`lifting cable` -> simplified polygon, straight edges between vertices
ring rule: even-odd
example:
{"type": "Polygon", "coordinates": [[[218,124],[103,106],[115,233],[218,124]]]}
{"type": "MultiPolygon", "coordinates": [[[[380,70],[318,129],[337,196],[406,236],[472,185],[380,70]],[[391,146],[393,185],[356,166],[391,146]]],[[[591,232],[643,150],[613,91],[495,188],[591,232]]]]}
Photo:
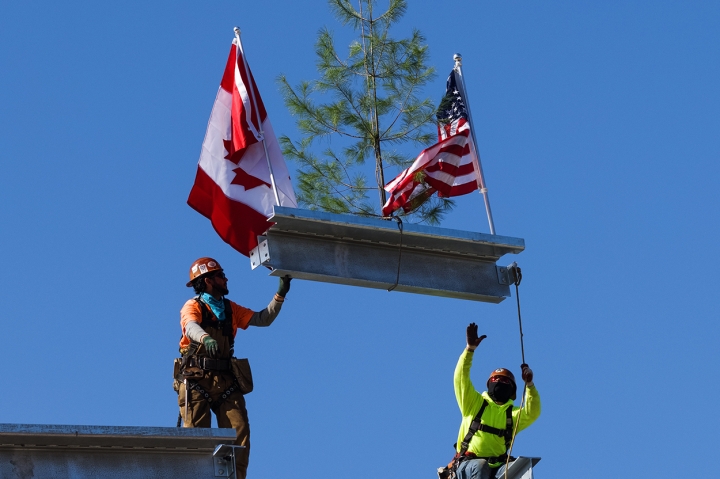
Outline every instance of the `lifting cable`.
{"type": "MultiPolygon", "coordinates": [[[[508,267],[508,271],[515,286],[520,337],[522,361],[522,364],[525,364],[524,348],[520,301],[519,292],[519,286],[522,280],[522,273],[516,262],[514,262],[508,267]]],[[[526,384],[524,387],[517,419],[514,426],[510,445],[508,451],[506,451],[507,457],[505,465],[505,479],[508,479],[508,471],[511,454],[521,417],[525,401],[525,394],[527,390],[526,384]]]]}
{"type": "Polygon", "coordinates": [[[522,364],[525,364],[524,348],[523,337],[521,314],[520,299],[519,294],[519,286],[522,280],[522,275],[521,268],[517,267],[517,263],[513,262],[508,269],[514,271],[512,272],[516,293],[517,306],[520,337],[522,360],[522,364]]]}
{"type": "Polygon", "coordinates": [[[402,219],[398,216],[391,216],[397,222],[399,231],[400,232],[399,251],[398,263],[396,279],[395,283],[390,287],[386,290],[389,292],[393,291],[397,287],[399,283],[401,263],[402,254],[403,238],[403,224],[402,219]]]}

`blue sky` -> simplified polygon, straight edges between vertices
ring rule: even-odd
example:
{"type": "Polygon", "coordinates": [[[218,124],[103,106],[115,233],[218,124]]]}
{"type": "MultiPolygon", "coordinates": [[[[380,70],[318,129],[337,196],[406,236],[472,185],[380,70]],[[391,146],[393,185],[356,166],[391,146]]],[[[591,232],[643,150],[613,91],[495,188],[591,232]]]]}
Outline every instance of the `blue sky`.
{"type": "MultiPolygon", "coordinates": [[[[527,250],[500,263],[520,262],[525,278],[521,288],[527,360],[534,369],[544,409],[539,421],[519,436],[515,453],[543,457],[535,472],[539,478],[603,478],[612,473],[639,477],[710,476],[717,447],[718,348],[717,275],[720,257],[716,249],[720,140],[720,8],[716,2],[470,2],[452,7],[414,0],[398,29],[399,35],[417,27],[425,34],[437,75],[425,94],[438,101],[455,51],[461,52],[498,234],[525,238],[527,250]]],[[[191,292],[184,286],[189,264],[199,256],[215,256],[227,270],[232,300],[256,310],[267,305],[278,281],[257,270],[217,237],[208,221],[186,206],[206,125],[231,42],[233,25],[240,25],[248,58],[276,132],[295,135],[293,120],[283,106],[274,78],[284,72],[292,82],[314,78],[313,42],[322,25],[341,32],[323,1],[279,1],[268,8],[260,2],[4,2],[0,8],[0,255],[6,391],[0,400],[0,423],[28,423],[173,426],[178,413],[170,376],[179,338],[178,311],[191,292]]],[[[452,371],[464,345],[465,326],[473,320],[488,337],[476,357],[472,377],[479,388],[494,367],[519,368],[520,355],[514,298],[497,305],[296,281],[275,325],[238,334],[237,351],[251,360],[257,388],[247,399],[253,435],[250,477],[434,477],[434,469],[450,459],[460,419],[452,388],[452,371]]],[[[480,195],[463,196],[443,226],[488,232],[480,195]]]]}

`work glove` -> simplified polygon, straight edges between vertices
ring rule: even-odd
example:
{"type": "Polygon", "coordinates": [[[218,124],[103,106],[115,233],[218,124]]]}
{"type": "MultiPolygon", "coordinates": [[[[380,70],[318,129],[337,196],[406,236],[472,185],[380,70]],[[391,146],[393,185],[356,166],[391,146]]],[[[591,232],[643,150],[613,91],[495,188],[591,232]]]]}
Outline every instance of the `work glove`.
{"type": "Polygon", "coordinates": [[[476,347],[488,336],[484,335],[478,337],[478,326],[474,323],[470,323],[467,328],[466,334],[467,340],[467,345],[472,348],[476,347]]]}
{"type": "Polygon", "coordinates": [[[279,278],[279,286],[277,292],[279,296],[284,298],[289,291],[290,289],[290,283],[292,278],[288,275],[279,278]]]}
{"type": "Polygon", "coordinates": [[[216,341],[212,338],[209,336],[205,336],[202,340],[204,346],[209,356],[213,357],[217,354],[218,350],[218,345],[216,341]]]}
{"type": "Polygon", "coordinates": [[[521,363],[522,377],[523,381],[527,384],[532,384],[533,382],[533,372],[529,367],[527,364],[523,363],[522,365],[521,363]]]}

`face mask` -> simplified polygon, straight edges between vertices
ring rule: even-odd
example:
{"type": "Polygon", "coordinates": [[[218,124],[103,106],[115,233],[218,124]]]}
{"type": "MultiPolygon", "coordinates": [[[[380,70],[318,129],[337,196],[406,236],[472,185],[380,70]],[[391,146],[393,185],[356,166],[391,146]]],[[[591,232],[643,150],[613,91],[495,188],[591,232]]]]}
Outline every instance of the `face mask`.
{"type": "Polygon", "coordinates": [[[497,403],[502,404],[506,403],[513,395],[514,389],[512,385],[499,382],[490,382],[488,386],[488,393],[491,398],[497,403]]]}

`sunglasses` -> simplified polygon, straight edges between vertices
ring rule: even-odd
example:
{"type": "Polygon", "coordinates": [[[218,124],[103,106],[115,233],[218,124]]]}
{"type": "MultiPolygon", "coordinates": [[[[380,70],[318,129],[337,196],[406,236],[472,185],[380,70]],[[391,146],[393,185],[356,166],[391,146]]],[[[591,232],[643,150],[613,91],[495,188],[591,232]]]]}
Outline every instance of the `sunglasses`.
{"type": "Polygon", "coordinates": [[[226,274],[225,276],[224,272],[218,272],[209,277],[214,278],[226,279],[226,274]]]}
{"type": "Polygon", "coordinates": [[[490,377],[490,382],[498,382],[506,384],[512,384],[512,382],[509,378],[502,376],[495,376],[491,378],[490,377]]]}

